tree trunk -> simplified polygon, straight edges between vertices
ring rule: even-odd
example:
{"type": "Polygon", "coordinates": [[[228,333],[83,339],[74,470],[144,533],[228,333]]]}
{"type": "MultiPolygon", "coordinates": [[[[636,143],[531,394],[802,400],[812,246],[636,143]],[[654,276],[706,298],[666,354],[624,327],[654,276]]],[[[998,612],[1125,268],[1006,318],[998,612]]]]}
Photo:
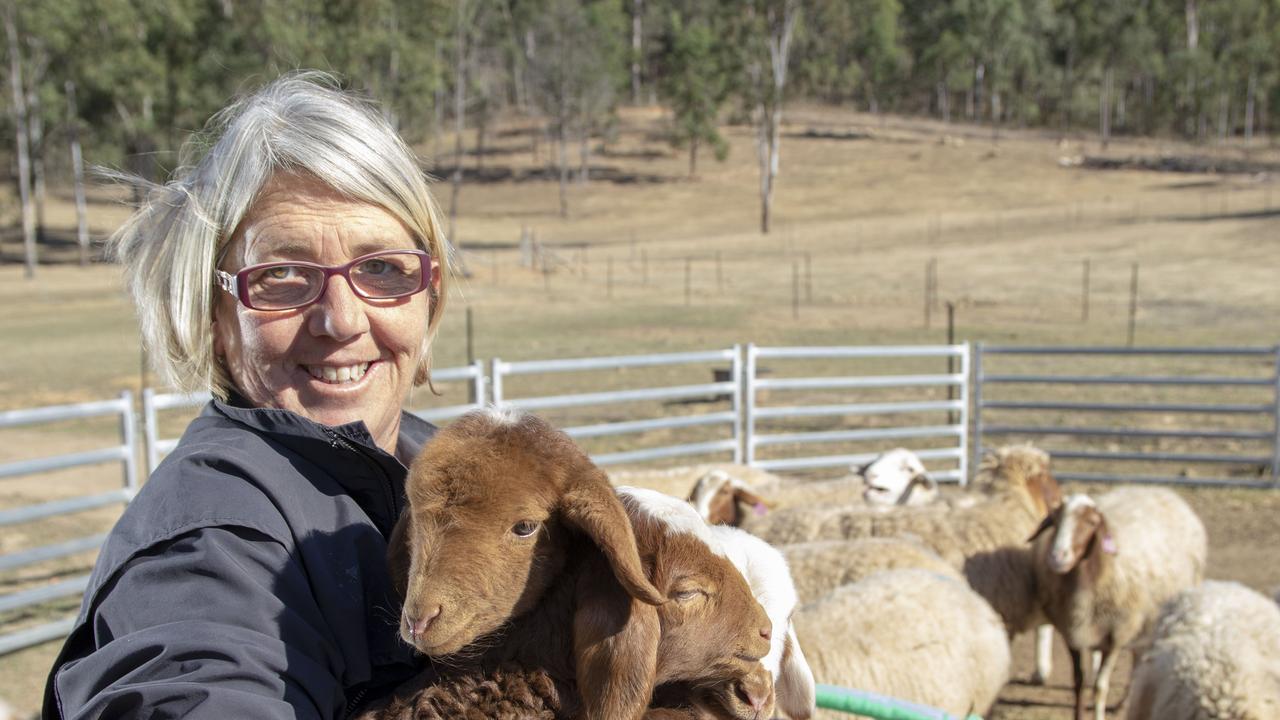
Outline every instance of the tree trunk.
{"type": "Polygon", "coordinates": [[[689,157],[689,166],[688,175],[689,179],[695,179],[696,177],[697,156],[699,147],[698,139],[695,137],[690,140],[689,157]]]}
{"type": "Polygon", "coordinates": [[[937,84],[936,88],[939,110],[943,120],[944,124],[950,124],[949,93],[945,81],[940,80],[937,84]]]}
{"type": "Polygon", "coordinates": [[[1229,97],[1226,88],[1220,90],[1219,95],[1219,108],[1218,129],[1219,143],[1225,142],[1229,133],[1228,129],[1229,121],[1229,97]]]}
{"type": "Polygon", "coordinates": [[[1253,131],[1255,108],[1255,102],[1257,78],[1257,73],[1256,69],[1251,69],[1248,80],[1244,124],[1245,139],[1246,144],[1251,143],[1253,136],[1253,131]]]}
{"type": "Polygon", "coordinates": [[[569,209],[567,195],[568,174],[567,153],[567,119],[561,118],[558,131],[558,150],[560,215],[563,219],[569,216],[569,209]]]}
{"type": "Polygon", "coordinates": [[[31,173],[27,130],[28,126],[27,110],[23,90],[19,42],[15,25],[14,10],[12,3],[5,3],[4,22],[10,60],[10,83],[13,95],[13,111],[15,124],[19,175],[18,180],[19,187],[24,248],[25,278],[30,279],[34,278],[37,260],[34,215],[31,205],[31,173]]]}
{"type": "Polygon", "coordinates": [[[1113,68],[1108,64],[1104,70],[1102,85],[1099,100],[1100,131],[1102,147],[1105,151],[1109,144],[1111,128],[1111,98],[1113,82],[1113,68]]]}
{"type": "Polygon", "coordinates": [[[979,62],[975,65],[974,80],[974,110],[976,114],[975,119],[980,120],[981,109],[984,105],[985,87],[985,63],[979,62]]]}
{"type": "Polygon", "coordinates": [[[590,130],[588,125],[584,123],[580,129],[579,140],[580,164],[578,176],[578,184],[584,187],[589,183],[590,167],[590,130]]]}
{"type": "Polygon", "coordinates": [[[456,16],[455,29],[454,125],[455,135],[454,158],[454,167],[451,177],[451,197],[449,209],[449,239],[457,247],[456,223],[459,206],[460,187],[462,183],[465,119],[466,48],[465,15],[465,2],[459,2],[455,7],[456,16]]]}
{"type": "Polygon", "coordinates": [[[44,157],[44,141],[43,112],[38,92],[36,88],[37,78],[29,77],[33,86],[28,93],[28,117],[30,153],[31,158],[33,202],[35,211],[35,231],[37,244],[45,242],[46,238],[45,206],[46,194],[46,177],[44,157]]]}
{"type": "Polygon", "coordinates": [[[68,103],[68,133],[73,174],[77,221],[77,237],[80,253],[79,262],[81,266],[88,266],[90,259],[89,235],[87,222],[86,199],[82,154],[79,136],[79,125],[76,100],[76,84],[69,80],[64,84],[68,103]]]}
{"type": "Polygon", "coordinates": [[[641,104],[642,80],[642,69],[643,9],[643,0],[632,0],[632,35],[631,39],[632,59],[630,68],[631,78],[632,104],[637,105],[641,104]]]}
{"type": "Polygon", "coordinates": [[[757,82],[771,82],[771,93],[761,92],[761,99],[757,105],[757,141],[761,166],[761,233],[767,235],[771,227],[773,192],[780,165],[780,130],[782,122],[782,111],[790,45],[799,10],[799,0],[786,0],[781,10],[783,16],[777,17],[775,7],[771,6],[766,13],[766,43],[768,48],[771,74],[767,81],[762,77],[758,63],[753,74],[757,82]]]}

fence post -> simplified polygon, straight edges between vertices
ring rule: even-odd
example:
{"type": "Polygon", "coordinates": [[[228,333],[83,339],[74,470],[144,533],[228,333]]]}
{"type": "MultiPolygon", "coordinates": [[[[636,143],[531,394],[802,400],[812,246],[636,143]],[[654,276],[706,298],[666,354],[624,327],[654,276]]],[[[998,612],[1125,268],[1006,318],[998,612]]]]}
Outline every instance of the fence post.
{"type": "Polygon", "coordinates": [[[972,356],[972,391],[973,433],[970,443],[971,450],[970,463],[972,467],[977,467],[981,459],[983,435],[982,403],[983,399],[983,365],[984,345],[981,341],[974,345],[972,356]]]}
{"type": "Polygon", "coordinates": [[[792,313],[793,319],[799,319],[799,314],[800,293],[799,286],[799,262],[793,260],[792,267],[792,313]]]}
{"type": "Polygon", "coordinates": [[[121,393],[120,399],[122,404],[121,426],[123,443],[126,449],[124,464],[124,486],[131,500],[139,488],[139,482],[137,468],[137,455],[138,451],[135,428],[136,421],[133,402],[133,395],[131,391],[126,390],[121,393]]]}
{"type": "Polygon", "coordinates": [[[465,310],[465,329],[466,353],[468,364],[475,363],[474,344],[473,321],[473,308],[469,305],[465,310]]]}
{"type": "Polygon", "coordinates": [[[968,434],[970,408],[969,401],[970,392],[972,355],[973,351],[971,343],[965,342],[963,346],[963,352],[961,356],[961,369],[962,381],[960,387],[960,398],[961,402],[960,419],[960,483],[962,487],[967,486],[971,464],[969,460],[969,432],[968,434]]]}
{"type": "Polygon", "coordinates": [[[1280,345],[1276,345],[1275,350],[1276,356],[1275,367],[1276,371],[1275,382],[1275,405],[1273,413],[1273,442],[1271,468],[1271,482],[1273,487],[1280,487],[1280,345]]]}
{"type": "MultiPolygon", "coordinates": [[[[947,320],[946,344],[953,347],[955,343],[954,324],[954,314],[955,306],[953,301],[946,302],[947,320]]],[[[955,374],[955,355],[947,354],[947,374],[955,374]]],[[[948,384],[947,389],[948,400],[954,400],[956,395],[955,389],[954,385],[948,384]]],[[[948,423],[953,425],[956,421],[956,412],[948,410],[948,423]]]]}
{"type": "Polygon", "coordinates": [[[480,360],[474,360],[471,364],[473,373],[472,382],[472,402],[477,405],[483,406],[486,401],[486,376],[484,370],[484,363],[480,360]]]}
{"type": "Polygon", "coordinates": [[[1127,341],[1130,348],[1134,347],[1136,328],[1136,321],[1139,271],[1139,266],[1136,262],[1132,264],[1131,278],[1128,335],[1127,341]]]}
{"type": "Polygon", "coordinates": [[[692,257],[685,257],[685,270],[684,275],[685,285],[684,289],[685,301],[685,306],[687,307],[691,305],[691,283],[692,285],[691,275],[692,257]]]}
{"type": "Polygon", "coordinates": [[[756,356],[757,350],[754,343],[748,343],[745,349],[746,357],[745,362],[746,366],[744,371],[743,424],[742,446],[743,450],[743,464],[750,466],[754,464],[754,426],[756,363],[756,356]]]}
{"type": "Polygon", "coordinates": [[[1081,321],[1087,323],[1089,316],[1090,275],[1091,265],[1090,259],[1085,259],[1083,263],[1082,288],[1082,316],[1081,321]]]}
{"type": "Polygon", "coordinates": [[[732,347],[731,374],[731,380],[733,384],[733,391],[731,395],[732,409],[734,416],[733,430],[734,446],[734,464],[743,464],[743,435],[742,431],[743,421],[742,403],[743,391],[743,377],[742,344],[736,344],[732,347]]]}
{"type": "Polygon", "coordinates": [[[492,404],[496,406],[502,404],[503,400],[503,394],[502,371],[504,365],[499,357],[494,357],[491,361],[491,382],[492,404]]]}

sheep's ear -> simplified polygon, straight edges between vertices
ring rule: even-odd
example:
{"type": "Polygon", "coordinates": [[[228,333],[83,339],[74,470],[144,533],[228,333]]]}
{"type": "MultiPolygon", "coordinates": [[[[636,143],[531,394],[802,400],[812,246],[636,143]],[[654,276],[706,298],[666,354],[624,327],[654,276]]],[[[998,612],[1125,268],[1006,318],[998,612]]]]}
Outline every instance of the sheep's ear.
{"type": "Polygon", "coordinates": [[[618,581],[631,596],[653,605],[663,604],[666,600],[645,576],[631,524],[623,506],[603,472],[592,464],[588,474],[568,490],[562,500],[562,508],[565,521],[590,537],[604,555],[618,581]]]}
{"type": "Polygon", "coordinates": [[[573,620],[573,638],[575,673],[582,702],[582,717],[588,720],[639,719],[652,698],[657,669],[657,658],[661,629],[656,608],[634,599],[613,583],[601,583],[587,571],[580,577],[576,591],[577,605],[573,620]]]}
{"type": "Polygon", "coordinates": [[[388,567],[392,586],[402,604],[407,594],[408,578],[411,560],[411,553],[409,545],[409,522],[410,514],[407,509],[399,516],[388,541],[387,554],[388,567]]]}
{"type": "Polygon", "coordinates": [[[1043,506],[1043,512],[1051,513],[1061,506],[1063,502],[1061,487],[1055,478],[1047,472],[1035,474],[1027,480],[1027,489],[1034,499],[1039,501],[1043,506]]]}
{"type": "Polygon", "coordinates": [[[1118,549],[1104,516],[1095,532],[1095,536],[1099,546],[1104,553],[1115,555],[1118,549]]]}
{"type": "Polygon", "coordinates": [[[1027,541],[1028,543],[1033,542],[1041,535],[1051,528],[1056,524],[1056,512],[1052,512],[1042,520],[1040,524],[1027,541]]]}
{"type": "Polygon", "coordinates": [[[814,677],[795,635],[793,627],[787,629],[780,669],[780,675],[776,687],[776,697],[778,708],[793,720],[807,720],[816,710],[816,686],[814,677]]]}

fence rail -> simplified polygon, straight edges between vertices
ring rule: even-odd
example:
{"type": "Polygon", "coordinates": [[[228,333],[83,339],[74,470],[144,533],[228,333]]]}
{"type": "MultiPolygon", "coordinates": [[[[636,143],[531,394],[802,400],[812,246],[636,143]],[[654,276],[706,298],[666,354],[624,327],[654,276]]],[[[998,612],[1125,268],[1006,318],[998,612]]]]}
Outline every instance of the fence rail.
{"type": "Polygon", "coordinates": [[[1158,348],[978,346],[975,355],[975,453],[980,453],[988,438],[1036,437],[1055,459],[1125,465],[1132,463],[1236,466],[1242,473],[1261,468],[1269,477],[1224,476],[1206,477],[1113,471],[1102,472],[1055,468],[1055,475],[1063,480],[1208,486],[1273,487],[1280,483],[1280,346],[1260,347],[1158,348]],[[1032,372],[987,372],[990,361],[1004,355],[1036,359],[1051,356],[1081,361],[1085,358],[1108,357],[1122,362],[1144,357],[1178,357],[1230,363],[1239,375],[1205,374],[1170,375],[1136,374],[1091,375],[1032,372]],[[1164,398],[1127,403],[1121,396],[1126,389],[1153,388],[1170,393],[1183,389],[1219,388],[1251,393],[1250,402],[1171,401],[1164,398]],[[1227,449],[1190,452],[1124,448],[1100,450],[1072,444],[1087,437],[1134,441],[1207,441],[1227,449]],[[1105,402],[1045,400],[1027,388],[1036,387],[1106,387],[1109,394],[1105,402]],[[1099,425],[1089,424],[1090,413],[1114,417],[1123,415],[1158,416],[1166,423],[1179,422],[1181,426],[1150,428],[1116,426],[1114,421],[1099,425]],[[1009,414],[1041,413],[1044,424],[988,421],[990,412],[1009,414]],[[1269,444],[1266,455],[1220,444],[1229,440],[1269,444]],[[1003,387],[1017,388],[1022,395],[1015,399],[988,400],[991,389],[1003,387]],[[1254,422],[1254,427],[1204,428],[1209,417],[1240,423],[1254,422]],[[1269,374],[1259,377],[1250,361],[1267,359],[1269,374]]]}
{"type": "MultiPolygon", "coordinates": [[[[941,480],[965,483],[978,454],[992,440],[1034,439],[1061,462],[1054,470],[1059,480],[1280,488],[1280,347],[1168,348],[1031,347],[967,344],[936,346],[761,347],[750,345],[698,352],[508,362],[497,358],[484,362],[432,371],[434,383],[467,383],[466,402],[410,412],[439,423],[491,402],[587,418],[560,423],[572,438],[606,444],[591,456],[601,466],[717,455],[776,472],[806,472],[862,464],[877,457],[870,444],[918,441],[921,460],[947,465],[931,472],[941,480]],[[1109,358],[1121,363],[1143,358],[1180,358],[1174,365],[1226,363],[1236,374],[1217,367],[1185,373],[1081,373],[1088,358],[1109,358]],[[1161,475],[1146,466],[1164,463],[1236,469],[1236,475],[1161,475]],[[1006,358],[1057,364],[1047,368],[989,369],[1006,358]],[[555,375],[577,374],[566,383],[574,392],[546,391],[555,375]],[[608,387],[584,389],[588,372],[605,372],[608,387]],[[948,367],[904,370],[905,364],[928,365],[936,358],[948,367]],[[542,391],[514,391],[522,377],[542,391]],[[848,366],[878,362],[880,373],[848,366]],[[1105,391],[1101,399],[1061,395],[1105,391]],[[713,382],[688,382],[694,378],[712,370],[713,382]],[[1172,397],[1181,391],[1202,393],[1189,399],[1172,397]],[[1233,394],[1219,401],[1203,393],[1233,394]],[[641,447],[652,436],[662,444],[641,447]],[[1179,442],[1172,450],[1159,443],[1179,442]]],[[[178,441],[162,433],[161,413],[172,410],[191,410],[208,401],[209,394],[158,393],[148,388],[141,393],[141,422],[136,424],[133,397],[127,391],[115,400],[0,412],[0,429],[105,416],[119,417],[120,445],[0,464],[0,480],[108,462],[120,463],[123,484],[117,489],[0,510],[0,528],[129,502],[139,488],[138,456],[149,473],[178,441]]],[[[103,536],[95,533],[0,556],[0,573],[99,548],[103,536]]],[[[0,613],[82,593],[87,576],[75,576],[0,595],[0,613]]],[[[0,654],[59,637],[70,629],[70,618],[0,635],[0,654]]]]}

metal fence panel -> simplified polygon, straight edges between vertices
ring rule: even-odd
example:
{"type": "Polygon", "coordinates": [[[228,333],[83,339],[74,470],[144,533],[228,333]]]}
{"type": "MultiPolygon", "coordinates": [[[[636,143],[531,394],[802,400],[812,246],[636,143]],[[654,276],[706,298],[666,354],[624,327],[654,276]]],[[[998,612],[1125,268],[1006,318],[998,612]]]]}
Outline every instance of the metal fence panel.
{"type": "Polygon", "coordinates": [[[1054,475],[1064,480],[1209,486],[1273,487],[1280,482],[1280,347],[1151,348],[990,346],[979,344],[975,356],[975,454],[993,437],[1035,439],[1058,463],[1054,475]],[[1158,373],[1123,371],[1148,356],[1191,370],[1172,375],[1162,366],[1158,373]],[[990,372],[990,363],[1001,357],[1019,358],[1030,367],[1020,372],[990,372]],[[1105,388],[1105,397],[1091,399],[1058,399],[1052,389],[1065,388],[1082,393],[1091,388],[1105,388]],[[1235,466],[1237,474],[1203,476],[1191,466],[1235,466]],[[1079,373],[1080,364],[1114,362],[1109,372],[1079,373]],[[1159,474],[1150,467],[1183,465],[1180,474],[1159,474]],[[1001,417],[1015,415],[1019,419],[992,423],[992,412],[1001,417]],[[1047,373],[1036,364],[1039,358],[1051,358],[1047,373]],[[1069,363],[1071,374],[1050,372],[1069,363]],[[1265,468],[1265,477],[1249,477],[1247,473],[1265,468]],[[1258,360],[1266,362],[1267,375],[1259,375],[1258,360]],[[992,391],[1006,389],[1004,397],[993,399],[992,391]],[[1037,423],[1024,420],[1028,416],[1041,420],[1037,423]]]}
{"type": "Polygon", "coordinates": [[[644,462],[677,457],[729,454],[735,462],[742,462],[741,425],[742,371],[740,346],[713,351],[514,362],[506,362],[497,357],[491,362],[493,403],[529,410],[578,410],[603,416],[616,407],[646,403],[695,402],[708,401],[713,404],[727,400],[730,406],[729,412],[714,410],[684,414],[674,414],[658,411],[660,415],[637,420],[616,420],[608,417],[566,427],[564,432],[577,439],[628,436],[634,441],[648,434],[666,430],[724,426],[728,436],[697,442],[670,443],[626,451],[596,451],[591,454],[593,461],[600,465],[644,462]],[[631,370],[678,366],[687,373],[706,365],[725,374],[725,379],[709,383],[661,385],[652,380],[643,382],[643,386],[585,392],[516,395],[510,391],[511,377],[592,371],[626,372],[631,370]]]}
{"type": "MultiPolygon", "coordinates": [[[[772,471],[802,471],[858,465],[874,459],[886,448],[831,454],[809,454],[806,446],[839,443],[848,444],[942,438],[951,441],[944,447],[911,448],[923,460],[954,461],[955,468],[930,470],[935,479],[967,483],[969,467],[968,438],[969,346],[803,347],[758,347],[752,344],[746,347],[744,414],[744,455],[748,464],[772,471]],[[848,374],[849,361],[923,359],[947,359],[947,372],[901,373],[897,371],[848,374]],[[761,360],[786,361],[805,360],[821,364],[821,374],[766,377],[761,360]],[[795,449],[786,457],[760,458],[759,450],[786,446],[795,449]],[[920,418],[918,422],[901,419],[888,427],[870,426],[876,416],[920,418]],[[812,425],[798,431],[777,426],[783,422],[801,420],[812,425]],[[873,393],[886,390],[898,390],[902,396],[885,399],[873,393]],[[831,395],[843,393],[852,402],[830,403],[831,395]],[[788,402],[771,399],[767,406],[763,398],[773,393],[787,396],[788,402]],[[947,399],[920,399],[945,388],[947,399]],[[928,416],[946,413],[946,423],[931,422],[928,416]]],[[[811,365],[809,372],[820,372],[811,365]]]]}

